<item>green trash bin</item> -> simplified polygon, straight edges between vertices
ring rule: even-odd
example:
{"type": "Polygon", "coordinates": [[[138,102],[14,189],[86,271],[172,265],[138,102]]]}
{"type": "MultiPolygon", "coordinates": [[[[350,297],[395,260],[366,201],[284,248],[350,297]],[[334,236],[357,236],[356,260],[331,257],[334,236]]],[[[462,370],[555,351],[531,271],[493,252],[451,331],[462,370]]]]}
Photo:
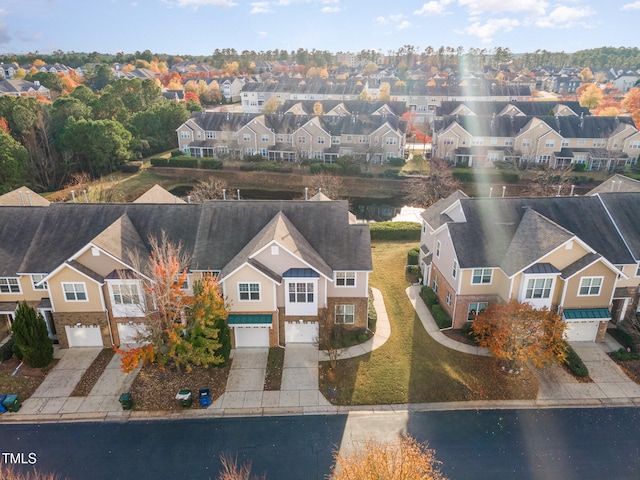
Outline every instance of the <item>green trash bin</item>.
{"type": "Polygon", "coordinates": [[[180,390],[176,396],[175,398],[179,401],[180,401],[182,407],[185,408],[190,408],[192,404],[192,394],[191,390],[180,390]]]}
{"type": "Polygon", "coordinates": [[[19,402],[18,395],[16,394],[8,394],[2,403],[3,407],[6,408],[7,411],[12,412],[16,412],[20,410],[21,405],[19,402]]]}
{"type": "Polygon", "coordinates": [[[133,401],[130,393],[122,393],[119,398],[119,401],[121,405],[123,410],[128,410],[132,409],[133,401]]]}

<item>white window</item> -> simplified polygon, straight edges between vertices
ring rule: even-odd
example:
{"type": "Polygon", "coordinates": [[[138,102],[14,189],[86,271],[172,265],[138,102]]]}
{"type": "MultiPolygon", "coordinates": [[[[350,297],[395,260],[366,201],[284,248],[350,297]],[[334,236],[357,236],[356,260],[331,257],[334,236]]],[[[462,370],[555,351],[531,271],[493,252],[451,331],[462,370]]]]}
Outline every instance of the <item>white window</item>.
{"type": "Polygon", "coordinates": [[[314,303],[314,283],[298,282],[300,283],[289,283],[289,302],[294,303],[314,303]]]}
{"type": "Polygon", "coordinates": [[[553,139],[547,139],[545,143],[545,148],[554,148],[555,146],[555,140],[553,139]]]}
{"type": "MultiPolygon", "coordinates": [[[[183,290],[188,290],[189,286],[188,275],[185,275],[181,285],[180,284],[180,289],[183,290]]],[[[174,284],[178,284],[179,283],[182,276],[181,274],[175,276],[174,280],[174,284]]]]}
{"type": "Polygon", "coordinates": [[[432,288],[435,293],[439,292],[438,291],[438,277],[439,276],[435,275],[433,281],[432,288]]]}
{"type": "Polygon", "coordinates": [[[340,144],[340,137],[332,137],[332,144],[340,144]]]}
{"type": "Polygon", "coordinates": [[[356,277],[355,272],[336,272],[335,276],[336,280],[336,286],[347,286],[354,287],[356,284],[356,277]]]}
{"type": "Polygon", "coordinates": [[[473,137],[471,143],[473,145],[483,145],[484,141],[484,139],[483,138],[479,138],[473,137]]]}
{"type": "Polygon", "coordinates": [[[629,144],[629,148],[632,149],[640,149],[640,141],[631,141],[629,144]]]}
{"type": "Polygon", "coordinates": [[[581,279],[579,291],[577,296],[595,296],[599,295],[603,280],[603,277],[583,277],[581,279]]]}
{"type": "Polygon", "coordinates": [[[451,296],[450,292],[447,292],[445,300],[447,305],[450,306],[451,306],[451,296]]]}
{"type": "Polygon", "coordinates": [[[324,144],[325,142],[325,138],[321,136],[317,137],[317,143],[320,144],[324,144]]]}
{"type": "Polygon", "coordinates": [[[495,137],[491,137],[491,145],[497,145],[498,143],[498,139],[495,137]]]}
{"type": "Polygon", "coordinates": [[[582,139],[578,139],[578,146],[584,146],[585,144],[585,139],[581,138],[582,139]]]}
{"type": "Polygon", "coordinates": [[[440,258],[441,242],[438,240],[436,244],[436,257],[440,258]]]}
{"type": "Polygon", "coordinates": [[[491,284],[492,278],[492,269],[484,269],[474,269],[472,275],[472,284],[491,284]]]}
{"type": "Polygon", "coordinates": [[[530,147],[531,145],[531,139],[523,139],[522,142],[522,147],[530,147]]]}
{"type": "Polygon", "coordinates": [[[207,131],[206,134],[207,139],[215,139],[216,137],[215,132],[213,131],[207,131]]]}
{"type": "Polygon", "coordinates": [[[570,143],[569,140],[565,139],[563,139],[561,145],[563,147],[569,147],[570,143]]]}
{"type": "Polygon", "coordinates": [[[355,305],[336,305],[335,314],[335,324],[353,324],[355,317],[355,305]]]}
{"type": "Polygon", "coordinates": [[[587,155],[581,154],[580,155],[576,154],[574,157],[574,163],[579,164],[581,164],[586,163],[587,157],[587,155]]]}
{"type": "Polygon", "coordinates": [[[315,152],[314,153],[314,158],[317,159],[324,159],[324,153],[321,151],[317,151],[315,152]]]}
{"type": "Polygon", "coordinates": [[[539,163],[549,163],[551,156],[549,155],[539,155],[538,160],[539,163]]]}
{"type": "Polygon", "coordinates": [[[284,142],[284,135],[279,134],[277,137],[277,142],[281,142],[280,143],[284,142]]]}
{"type": "Polygon", "coordinates": [[[597,139],[593,141],[593,147],[597,148],[604,147],[605,143],[606,142],[602,139],[597,139]]]}
{"type": "Polygon", "coordinates": [[[543,298],[545,299],[550,298],[551,290],[551,286],[553,282],[553,278],[533,278],[528,280],[525,296],[526,299],[539,299],[543,298]]]}
{"type": "Polygon", "coordinates": [[[506,147],[507,146],[513,146],[514,142],[515,141],[511,138],[506,138],[504,143],[506,147]]]}
{"type": "Polygon", "coordinates": [[[264,144],[265,143],[269,142],[269,136],[268,134],[264,134],[261,136],[261,140],[264,144]]]}
{"type": "Polygon", "coordinates": [[[452,275],[454,279],[456,278],[458,269],[458,265],[456,260],[453,261],[452,275]]]}
{"type": "Polygon", "coordinates": [[[451,137],[447,137],[443,138],[443,144],[446,145],[453,145],[454,143],[454,139],[451,137]]]}
{"type": "Polygon", "coordinates": [[[86,287],[85,283],[62,283],[63,291],[65,296],[65,300],[69,302],[82,301],[88,301],[88,299],[86,291],[86,287]]]}
{"type": "Polygon", "coordinates": [[[181,131],[180,134],[181,138],[186,139],[190,139],[191,137],[191,133],[188,131],[181,131]]]}
{"type": "Polygon", "coordinates": [[[395,137],[387,137],[386,140],[386,144],[389,145],[396,145],[397,143],[397,138],[395,137]]]}
{"type": "Polygon", "coordinates": [[[35,290],[46,290],[48,287],[47,282],[43,282],[43,283],[39,285],[37,284],[47,276],[44,274],[32,274],[31,277],[33,288],[35,290]]]}
{"type": "Polygon", "coordinates": [[[488,302],[471,302],[468,306],[468,316],[467,321],[474,321],[476,316],[484,311],[488,305],[488,302]]]}
{"type": "Polygon", "coordinates": [[[18,279],[19,278],[14,278],[8,277],[10,278],[0,278],[0,293],[21,293],[20,285],[18,279]]]}
{"type": "Polygon", "coordinates": [[[239,299],[243,301],[260,301],[260,284],[251,282],[243,282],[238,284],[239,294],[239,299]]]}
{"type": "Polygon", "coordinates": [[[243,134],[243,141],[247,142],[251,140],[250,134],[243,134]]]}
{"type": "Polygon", "coordinates": [[[299,136],[298,139],[298,143],[302,144],[306,143],[306,137],[303,136],[299,136]]]}

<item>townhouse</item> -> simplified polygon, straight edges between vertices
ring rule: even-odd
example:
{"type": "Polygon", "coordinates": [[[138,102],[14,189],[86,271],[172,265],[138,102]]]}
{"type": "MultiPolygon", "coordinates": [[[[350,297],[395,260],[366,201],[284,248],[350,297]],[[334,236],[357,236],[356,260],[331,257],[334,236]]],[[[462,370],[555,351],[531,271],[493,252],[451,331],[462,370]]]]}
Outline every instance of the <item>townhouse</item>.
{"type": "Polygon", "coordinates": [[[6,80],[0,81],[0,95],[20,96],[29,97],[36,97],[39,95],[50,99],[50,90],[42,85],[41,85],[39,81],[30,82],[25,80],[17,80],[14,79],[10,80],[6,80]]]}
{"type": "Polygon", "coordinates": [[[514,299],[561,313],[567,325],[566,336],[571,341],[602,341],[609,321],[618,322],[633,318],[638,310],[638,292],[640,281],[640,226],[637,221],[637,212],[640,207],[640,193],[601,193],[586,197],[494,198],[469,198],[459,191],[427,208],[423,214],[420,261],[425,283],[437,293],[440,303],[452,318],[453,328],[459,328],[470,321],[490,303],[514,299]]]}
{"type": "Polygon", "coordinates": [[[0,334],[8,333],[18,302],[25,300],[44,315],[50,336],[63,347],[98,346],[108,347],[130,343],[145,326],[145,320],[154,307],[154,302],[145,291],[146,260],[151,254],[150,238],[165,238],[181,246],[189,258],[187,281],[180,288],[192,295],[194,282],[206,275],[217,275],[229,305],[233,345],[237,348],[314,342],[329,335],[335,326],[362,331],[368,327],[368,277],[372,269],[369,226],[354,224],[345,201],[267,201],[210,201],[200,204],[173,203],[170,197],[155,191],[144,199],[168,203],[94,204],[77,203],[23,206],[14,195],[14,204],[0,206],[0,236],[3,246],[0,256],[0,334]]]}
{"type": "MultiPolygon", "coordinates": [[[[260,155],[269,160],[295,161],[307,158],[330,163],[340,156],[365,156],[371,163],[381,163],[393,158],[403,158],[406,138],[406,123],[397,116],[388,114],[389,109],[382,106],[370,115],[329,113],[325,115],[285,114],[281,113],[264,115],[242,113],[196,112],[177,129],[179,149],[196,157],[224,156],[228,154],[243,155],[260,155]]],[[[335,109],[344,108],[339,105],[335,109]]]]}
{"type": "MultiPolygon", "coordinates": [[[[456,114],[444,117],[435,135],[434,147],[437,155],[454,163],[466,163],[470,166],[491,167],[495,161],[514,160],[547,165],[553,168],[565,168],[571,165],[583,165],[584,170],[610,170],[627,165],[635,165],[640,154],[640,134],[630,117],[606,117],[571,114],[569,107],[558,107],[560,114],[531,116],[517,114],[469,115],[456,114]]],[[[504,111],[516,113],[515,107],[504,111]]]]}

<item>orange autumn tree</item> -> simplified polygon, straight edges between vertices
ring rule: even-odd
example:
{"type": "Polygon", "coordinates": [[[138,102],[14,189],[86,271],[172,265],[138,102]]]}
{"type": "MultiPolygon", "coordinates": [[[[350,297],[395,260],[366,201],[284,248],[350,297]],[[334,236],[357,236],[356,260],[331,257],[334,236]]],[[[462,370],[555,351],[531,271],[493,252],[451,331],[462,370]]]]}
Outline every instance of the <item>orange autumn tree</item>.
{"type": "Polygon", "coordinates": [[[534,308],[529,303],[522,303],[513,299],[509,302],[490,304],[482,313],[477,316],[472,325],[472,330],[478,339],[480,346],[485,347],[497,358],[507,361],[510,370],[519,367],[528,362],[537,367],[561,363],[566,357],[566,343],[563,337],[565,325],[560,316],[544,308],[539,310],[534,308]]]}
{"type": "Polygon", "coordinates": [[[145,332],[141,332],[137,340],[142,346],[125,350],[115,349],[123,355],[121,367],[125,372],[132,371],[140,362],[155,361],[163,367],[171,360],[180,371],[182,365],[184,337],[182,333],[185,328],[187,309],[192,302],[192,298],[187,296],[183,286],[187,280],[187,269],[190,259],[181,244],[170,241],[165,231],[160,238],[150,237],[151,257],[144,263],[137,255],[131,254],[134,270],[145,274],[139,276],[146,294],[149,307],[139,306],[146,311],[145,332]]]}

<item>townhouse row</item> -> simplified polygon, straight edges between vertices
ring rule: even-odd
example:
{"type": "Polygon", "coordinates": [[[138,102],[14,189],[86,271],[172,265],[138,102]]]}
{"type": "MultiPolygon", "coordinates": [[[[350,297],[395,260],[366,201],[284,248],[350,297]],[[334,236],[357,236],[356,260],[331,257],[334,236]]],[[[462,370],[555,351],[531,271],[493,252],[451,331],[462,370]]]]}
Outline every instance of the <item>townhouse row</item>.
{"type": "Polygon", "coordinates": [[[229,305],[229,322],[234,348],[286,345],[291,342],[312,343],[329,336],[335,327],[364,331],[368,324],[368,281],[372,268],[369,226],[355,224],[345,201],[330,201],[321,194],[308,201],[211,201],[200,204],[171,203],[168,195],[165,203],[97,204],[41,204],[31,202],[0,207],[0,237],[3,247],[0,257],[0,331],[2,338],[8,334],[19,301],[26,301],[44,316],[50,336],[63,347],[100,346],[107,347],[132,343],[145,328],[148,315],[152,315],[155,303],[145,288],[144,279],[150,277],[145,267],[151,254],[151,239],[165,239],[181,246],[189,260],[186,281],[180,285],[187,295],[192,295],[194,282],[207,275],[217,276],[229,305]]]}
{"type": "Polygon", "coordinates": [[[569,341],[602,341],[610,322],[634,321],[638,307],[640,276],[640,223],[637,219],[640,203],[640,188],[633,192],[598,193],[592,196],[566,197],[469,198],[459,191],[429,207],[423,214],[420,263],[425,283],[437,293],[440,303],[452,318],[453,328],[460,328],[467,322],[471,322],[490,303],[514,299],[560,313],[567,326],[566,336],[569,341]]]}
{"type": "Polygon", "coordinates": [[[240,113],[196,112],[177,129],[179,149],[195,157],[216,157],[232,154],[237,156],[258,154],[269,160],[294,161],[307,158],[332,163],[336,158],[349,155],[366,157],[367,162],[381,163],[392,158],[403,158],[406,139],[406,122],[394,115],[389,107],[382,105],[378,110],[369,115],[335,113],[341,108],[337,105],[332,111],[324,115],[311,115],[283,113],[265,115],[240,113]]]}

